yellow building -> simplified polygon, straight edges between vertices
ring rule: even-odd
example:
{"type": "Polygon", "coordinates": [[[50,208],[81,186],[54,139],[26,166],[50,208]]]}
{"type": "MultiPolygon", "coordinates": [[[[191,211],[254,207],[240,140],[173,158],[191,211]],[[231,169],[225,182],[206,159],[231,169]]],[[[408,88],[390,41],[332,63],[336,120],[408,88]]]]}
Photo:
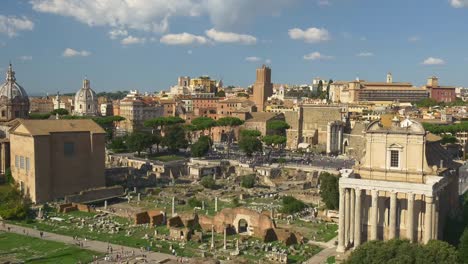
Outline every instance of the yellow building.
{"type": "Polygon", "coordinates": [[[191,87],[192,91],[196,91],[198,89],[199,91],[210,92],[216,92],[217,84],[216,80],[211,80],[211,78],[207,76],[200,76],[202,77],[190,79],[190,89],[191,87]]]}
{"type": "Polygon", "coordinates": [[[105,176],[104,172],[105,160],[105,131],[93,121],[88,119],[68,120],[30,120],[18,119],[18,122],[10,129],[10,142],[11,170],[14,180],[19,184],[19,188],[23,191],[36,203],[41,203],[58,199],[88,189],[105,186],[105,176]]]}

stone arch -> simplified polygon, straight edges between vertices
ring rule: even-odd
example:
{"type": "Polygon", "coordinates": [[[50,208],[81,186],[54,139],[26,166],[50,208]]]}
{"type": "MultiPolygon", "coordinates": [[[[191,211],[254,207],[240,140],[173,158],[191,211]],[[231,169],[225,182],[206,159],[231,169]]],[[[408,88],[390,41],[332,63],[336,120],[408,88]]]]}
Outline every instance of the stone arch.
{"type": "Polygon", "coordinates": [[[344,139],[343,141],[343,145],[342,150],[343,154],[346,154],[348,150],[349,144],[349,143],[348,139],[344,139]]]}

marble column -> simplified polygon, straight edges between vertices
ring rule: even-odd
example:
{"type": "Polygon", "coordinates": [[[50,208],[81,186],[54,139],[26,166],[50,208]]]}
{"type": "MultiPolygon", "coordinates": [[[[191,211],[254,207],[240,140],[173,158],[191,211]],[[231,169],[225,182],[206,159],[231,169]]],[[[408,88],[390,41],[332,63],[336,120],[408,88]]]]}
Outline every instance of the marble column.
{"type": "Polygon", "coordinates": [[[331,148],[332,132],[332,128],[331,123],[330,121],[327,125],[327,139],[326,150],[327,154],[330,154],[331,152],[331,148]]]}
{"type": "Polygon", "coordinates": [[[354,189],[350,189],[350,212],[349,219],[350,217],[349,233],[349,237],[350,245],[354,243],[354,235],[355,219],[354,215],[355,211],[355,191],[354,189]]]}
{"type": "Polygon", "coordinates": [[[354,247],[357,248],[361,243],[361,194],[362,193],[361,189],[357,188],[356,190],[355,188],[355,210],[354,217],[355,215],[354,225],[355,223],[354,230],[354,247]]]}
{"type": "Polygon", "coordinates": [[[433,217],[433,197],[431,196],[425,196],[425,214],[424,233],[424,243],[426,243],[430,240],[432,239],[433,217]]]}
{"type": "Polygon", "coordinates": [[[172,212],[171,217],[175,216],[175,197],[172,197],[172,212]]]}
{"type": "Polygon", "coordinates": [[[394,239],[396,236],[396,232],[397,228],[396,225],[397,205],[397,194],[396,192],[392,192],[390,195],[390,204],[389,213],[390,217],[389,224],[389,234],[388,239],[394,239]]]}
{"type": "Polygon", "coordinates": [[[408,194],[407,195],[407,222],[406,227],[407,235],[407,239],[412,242],[414,241],[414,204],[415,194],[411,193],[410,193],[408,194]]]}
{"type": "Polygon", "coordinates": [[[344,245],[347,249],[348,248],[350,239],[350,216],[350,189],[348,188],[346,189],[345,190],[345,237],[345,241],[344,245]]]}
{"type": "Polygon", "coordinates": [[[371,225],[370,240],[377,240],[378,230],[378,192],[377,190],[373,190],[371,191],[372,197],[372,203],[371,207],[372,211],[371,217],[371,225]]]}
{"type": "Polygon", "coordinates": [[[219,211],[218,210],[218,197],[215,197],[215,212],[219,211]]]}
{"type": "Polygon", "coordinates": [[[345,248],[344,244],[345,238],[344,239],[345,227],[345,188],[340,187],[339,190],[339,224],[338,237],[338,241],[337,252],[345,252],[345,248]]]}

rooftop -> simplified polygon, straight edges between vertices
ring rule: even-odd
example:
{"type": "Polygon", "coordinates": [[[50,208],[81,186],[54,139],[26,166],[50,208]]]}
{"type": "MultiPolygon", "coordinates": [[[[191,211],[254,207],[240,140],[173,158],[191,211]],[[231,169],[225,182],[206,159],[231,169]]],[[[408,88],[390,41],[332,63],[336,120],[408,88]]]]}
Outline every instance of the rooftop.
{"type": "Polygon", "coordinates": [[[90,132],[93,134],[103,134],[106,132],[96,123],[90,119],[75,119],[67,120],[69,119],[49,120],[34,120],[18,119],[18,123],[10,130],[12,134],[13,133],[28,134],[32,136],[50,135],[51,133],[68,132],[90,132]]]}

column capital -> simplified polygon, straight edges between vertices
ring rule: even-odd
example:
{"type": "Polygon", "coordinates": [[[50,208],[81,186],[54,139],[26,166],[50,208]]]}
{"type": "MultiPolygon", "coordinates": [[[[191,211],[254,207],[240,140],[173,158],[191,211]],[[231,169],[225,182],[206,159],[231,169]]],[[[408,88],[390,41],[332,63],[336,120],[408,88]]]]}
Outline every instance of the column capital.
{"type": "Polygon", "coordinates": [[[379,192],[378,190],[371,190],[371,193],[373,197],[377,197],[379,192]]]}
{"type": "Polygon", "coordinates": [[[425,198],[425,202],[428,203],[433,203],[434,199],[433,200],[433,196],[430,196],[426,195],[425,198]]]}
{"type": "Polygon", "coordinates": [[[408,197],[408,200],[414,201],[415,197],[415,194],[413,193],[407,193],[408,197]]]}
{"type": "Polygon", "coordinates": [[[360,188],[356,188],[354,189],[355,191],[355,195],[359,197],[361,196],[362,192],[361,193],[362,189],[360,188]]]}

